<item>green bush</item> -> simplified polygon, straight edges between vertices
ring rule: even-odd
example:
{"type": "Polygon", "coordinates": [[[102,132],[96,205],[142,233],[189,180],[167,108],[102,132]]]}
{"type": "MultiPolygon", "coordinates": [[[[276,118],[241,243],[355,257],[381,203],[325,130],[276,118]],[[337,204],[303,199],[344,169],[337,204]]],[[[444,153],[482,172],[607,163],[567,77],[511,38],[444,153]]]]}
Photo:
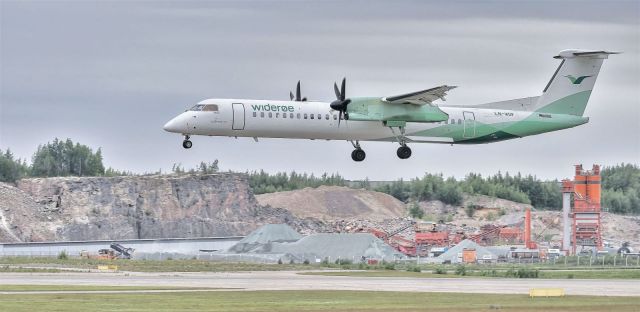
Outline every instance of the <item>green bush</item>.
{"type": "Polygon", "coordinates": [[[416,202],[412,203],[409,209],[409,215],[414,218],[418,219],[422,219],[424,215],[424,212],[416,202]]]}
{"type": "Polygon", "coordinates": [[[395,270],[396,268],[395,263],[392,263],[384,261],[383,260],[382,267],[385,270],[395,270]]]}
{"type": "Polygon", "coordinates": [[[494,221],[497,217],[495,213],[491,212],[487,214],[486,219],[486,220],[490,221],[494,221]]]}
{"type": "Polygon", "coordinates": [[[308,259],[305,259],[303,262],[304,265],[309,265],[310,263],[308,259]]]}
{"type": "Polygon", "coordinates": [[[367,264],[362,262],[358,264],[358,269],[363,270],[369,270],[371,267],[367,264]]]}
{"type": "Polygon", "coordinates": [[[468,217],[473,217],[477,208],[481,208],[477,205],[473,204],[469,204],[465,206],[464,210],[468,217]]]}
{"type": "Polygon", "coordinates": [[[522,278],[538,278],[539,276],[539,270],[535,269],[520,268],[517,270],[513,269],[515,268],[510,268],[509,270],[505,272],[505,277],[522,278]]]}
{"type": "Polygon", "coordinates": [[[57,258],[61,260],[66,260],[68,259],[68,255],[66,251],[65,250],[61,251],[58,255],[57,258]]]}
{"type": "Polygon", "coordinates": [[[467,275],[467,270],[465,266],[463,265],[458,265],[455,270],[455,274],[458,275],[463,276],[467,275]]]}
{"type": "Polygon", "coordinates": [[[352,260],[346,259],[336,259],[335,262],[335,264],[342,265],[351,265],[353,263],[352,260]]]}
{"type": "Polygon", "coordinates": [[[421,272],[421,268],[420,267],[416,265],[413,265],[406,268],[407,273],[408,272],[419,272],[417,273],[421,272]]]}
{"type": "Polygon", "coordinates": [[[438,267],[433,270],[433,274],[439,274],[446,275],[447,273],[446,269],[443,267],[438,267]]]}

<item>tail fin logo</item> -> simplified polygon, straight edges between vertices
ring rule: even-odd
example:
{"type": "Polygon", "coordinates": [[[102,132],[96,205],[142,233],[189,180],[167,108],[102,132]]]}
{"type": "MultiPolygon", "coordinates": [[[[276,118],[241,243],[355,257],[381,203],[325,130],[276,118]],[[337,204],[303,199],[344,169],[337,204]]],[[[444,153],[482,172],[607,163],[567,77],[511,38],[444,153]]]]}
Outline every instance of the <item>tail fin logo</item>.
{"type": "Polygon", "coordinates": [[[571,75],[564,76],[569,79],[572,83],[573,84],[579,85],[585,79],[592,76],[581,76],[577,77],[577,78],[572,75],[571,75]]]}

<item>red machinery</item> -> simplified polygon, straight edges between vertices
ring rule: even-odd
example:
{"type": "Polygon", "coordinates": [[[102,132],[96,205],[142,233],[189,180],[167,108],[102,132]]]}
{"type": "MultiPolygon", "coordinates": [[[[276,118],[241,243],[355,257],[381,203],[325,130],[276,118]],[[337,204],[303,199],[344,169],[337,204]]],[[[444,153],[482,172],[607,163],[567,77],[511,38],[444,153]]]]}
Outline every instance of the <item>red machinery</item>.
{"type": "Polygon", "coordinates": [[[442,232],[426,232],[418,233],[420,232],[415,233],[415,244],[422,244],[432,246],[449,246],[449,232],[444,231],[442,232]]]}
{"type": "Polygon", "coordinates": [[[563,214],[564,218],[570,218],[564,224],[565,228],[564,233],[565,236],[571,235],[563,239],[564,244],[563,249],[567,250],[575,255],[578,245],[595,247],[599,250],[603,248],[601,233],[601,183],[600,169],[599,165],[593,165],[592,170],[584,170],[582,165],[576,165],[574,181],[567,180],[563,180],[562,185],[563,196],[567,196],[567,200],[563,200],[563,214]],[[569,197],[573,194],[573,204],[571,207],[569,197]]]}

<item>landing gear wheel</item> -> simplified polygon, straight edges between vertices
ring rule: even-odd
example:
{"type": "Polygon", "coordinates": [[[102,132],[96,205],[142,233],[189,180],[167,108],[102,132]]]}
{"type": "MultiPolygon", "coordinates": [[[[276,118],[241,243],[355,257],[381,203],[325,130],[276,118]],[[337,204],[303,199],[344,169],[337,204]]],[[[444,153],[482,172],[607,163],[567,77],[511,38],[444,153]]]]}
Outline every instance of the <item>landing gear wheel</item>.
{"type": "Polygon", "coordinates": [[[188,149],[190,149],[192,146],[192,142],[189,140],[184,140],[182,144],[183,148],[188,149]]]}
{"type": "Polygon", "coordinates": [[[407,159],[411,156],[412,152],[410,148],[408,146],[404,145],[400,147],[399,147],[397,151],[397,156],[401,159],[407,159]]]}
{"type": "Polygon", "coordinates": [[[360,162],[364,160],[366,156],[366,153],[361,149],[356,149],[352,151],[351,156],[354,161],[359,162],[360,162]]]}

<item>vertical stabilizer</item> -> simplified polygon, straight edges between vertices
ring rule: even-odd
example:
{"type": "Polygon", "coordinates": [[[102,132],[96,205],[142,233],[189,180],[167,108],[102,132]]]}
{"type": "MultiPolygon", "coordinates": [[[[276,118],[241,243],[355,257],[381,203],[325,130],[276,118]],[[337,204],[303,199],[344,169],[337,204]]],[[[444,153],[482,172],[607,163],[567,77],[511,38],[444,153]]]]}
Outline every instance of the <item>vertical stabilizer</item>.
{"type": "Polygon", "coordinates": [[[607,59],[609,54],[617,54],[617,52],[578,50],[573,49],[571,50],[563,50],[554,58],[563,60],[559,66],[536,103],[534,110],[543,113],[566,114],[580,116],[584,113],[587,103],[592,91],[604,59],[607,59]]]}

